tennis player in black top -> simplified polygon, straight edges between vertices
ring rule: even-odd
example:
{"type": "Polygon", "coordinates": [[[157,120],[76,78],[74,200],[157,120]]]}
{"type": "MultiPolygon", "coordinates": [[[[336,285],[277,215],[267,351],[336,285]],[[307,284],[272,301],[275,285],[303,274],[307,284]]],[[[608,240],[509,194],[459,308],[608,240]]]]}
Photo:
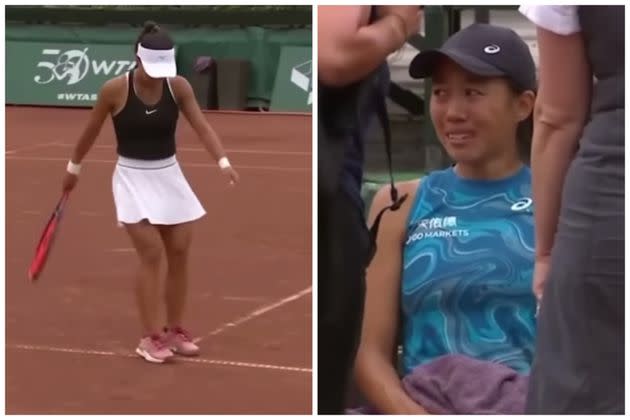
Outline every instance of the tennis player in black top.
{"type": "Polygon", "coordinates": [[[135,45],[137,67],[133,70],[107,81],[102,87],[87,124],[72,153],[63,182],[63,190],[72,190],[77,183],[82,161],[94,143],[107,116],[111,114],[116,134],[118,159],[113,176],[113,192],[118,221],[127,231],[140,259],[140,268],[137,275],[136,298],[142,325],[142,336],[135,351],[148,362],[163,363],[176,353],[187,356],[199,355],[199,349],[182,325],[187,293],[187,263],[194,221],[205,215],[205,211],[187,182],[176,159],[175,133],[180,111],[184,114],[211,155],[217,160],[221,171],[231,184],[238,182],[239,177],[226,156],[220,140],[203,115],[188,81],[176,73],[174,44],[168,33],[153,22],[147,22],[135,45]],[[163,250],[165,248],[168,266],[165,290],[167,326],[159,325],[160,290],[159,273],[163,250]]]}

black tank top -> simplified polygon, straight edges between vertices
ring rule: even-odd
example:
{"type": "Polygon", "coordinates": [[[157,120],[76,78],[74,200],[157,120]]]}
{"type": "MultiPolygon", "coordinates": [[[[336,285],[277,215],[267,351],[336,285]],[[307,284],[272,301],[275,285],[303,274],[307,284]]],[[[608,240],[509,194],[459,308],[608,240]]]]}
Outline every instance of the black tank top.
{"type": "Polygon", "coordinates": [[[179,115],[179,108],[173,97],[166,78],[163,82],[161,99],[155,105],[149,106],[145,104],[136,96],[134,87],[133,70],[128,73],[128,91],[126,103],[123,109],[112,118],[117,139],[117,151],[119,155],[124,157],[143,160],[155,160],[167,158],[175,154],[176,150],[175,143],[175,132],[179,115]]]}

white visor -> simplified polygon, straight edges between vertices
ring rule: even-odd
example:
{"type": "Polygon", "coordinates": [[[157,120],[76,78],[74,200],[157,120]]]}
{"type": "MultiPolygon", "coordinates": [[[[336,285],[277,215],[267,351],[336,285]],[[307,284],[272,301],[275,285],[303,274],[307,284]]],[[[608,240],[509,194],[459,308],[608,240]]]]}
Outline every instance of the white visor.
{"type": "Polygon", "coordinates": [[[163,50],[154,50],[145,48],[140,44],[138,47],[137,55],[140,59],[146,73],[153,78],[160,78],[175,77],[176,75],[175,49],[163,50]]]}

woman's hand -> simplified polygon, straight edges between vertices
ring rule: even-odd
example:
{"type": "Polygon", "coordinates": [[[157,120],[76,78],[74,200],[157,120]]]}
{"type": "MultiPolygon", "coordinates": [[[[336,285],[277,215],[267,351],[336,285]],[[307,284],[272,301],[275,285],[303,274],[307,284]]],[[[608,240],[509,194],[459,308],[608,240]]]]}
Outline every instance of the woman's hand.
{"type": "Polygon", "coordinates": [[[418,33],[420,30],[420,26],[422,11],[418,6],[377,6],[377,16],[380,18],[391,15],[398,16],[404,24],[405,33],[407,38],[418,33]]]}
{"type": "Polygon", "coordinates": [[[229,180],[230,185],[234,185],[239,182],[240,177],[236,171],[232,166],[227,166],[229,167],[221,168],[222,175],[229,177],[230,181],[229,180]]]}
{"type": "Polygon", "coordinates": [[[550,264],[550,255],[545,255],[536,257],[534,268],[533,281],[533,292],[539,302],[542,298],[543,294],[545,285],[549,274],[550,264]]]}

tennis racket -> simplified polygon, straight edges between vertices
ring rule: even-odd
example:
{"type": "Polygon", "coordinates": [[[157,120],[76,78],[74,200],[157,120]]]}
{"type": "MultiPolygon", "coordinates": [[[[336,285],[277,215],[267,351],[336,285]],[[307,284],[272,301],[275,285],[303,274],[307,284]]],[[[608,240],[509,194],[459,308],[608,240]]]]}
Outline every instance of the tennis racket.
{"type": "Polygon", "coordinates": [[[36,281],[42,272],[53,244],[55,236],[58,230],[65,205],[69,196],[69,191],[65,191],[59,200],[54,211],[51,216],[41,236],[33,259],[28,270],[28,276],[30,281],[36,281]]]}

